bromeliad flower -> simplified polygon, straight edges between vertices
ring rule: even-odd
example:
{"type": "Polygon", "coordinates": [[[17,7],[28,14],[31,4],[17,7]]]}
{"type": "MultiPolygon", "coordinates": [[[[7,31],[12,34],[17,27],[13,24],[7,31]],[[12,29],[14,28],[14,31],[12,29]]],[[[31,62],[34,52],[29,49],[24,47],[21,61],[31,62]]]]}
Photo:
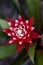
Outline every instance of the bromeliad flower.
{"type": "Polygon", "coordinates": [[[17,48],[17,50],[20,50],[22,46],[27,46],[31,44],[32,43],[32,39],[34,39],[38,38],[38,34],[35,32],[33,32],[34,28],[32,25],[33,19],[33,18],[28,19],[30,20],[26,20],[24,21],[22,17],[19,15],[18,20],[15,20],[15,21],[11,19],[7,19],[8,24],[10,28],[8,29],[4,29],[3,32],[5,32],[9,37],[10,35],[9,44],[17,42],[18,43],[17,48]]]}

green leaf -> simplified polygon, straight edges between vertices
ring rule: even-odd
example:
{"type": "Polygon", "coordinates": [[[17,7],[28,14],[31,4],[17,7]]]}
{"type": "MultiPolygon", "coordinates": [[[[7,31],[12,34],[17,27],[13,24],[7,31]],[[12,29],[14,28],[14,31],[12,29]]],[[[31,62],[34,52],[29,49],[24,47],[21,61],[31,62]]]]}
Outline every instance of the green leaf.
{"type": "Polygon", "coordinates": [[[11,44],[11,45],[4,46],[0,46],[0,59],[2,59],[9,56],[15,52],[16,52],[16,45],[15,44],[11,44]]]}
{"type": "Polygon", "coordinates": [[[34,16],[35,17],[35,21],[34,24],[37,30],[40,30],[41,24],[41,20],[40,13],[40,9],[39,5],[40,7],[39,3],[40,5],[40,0],[25,0],[26,2],[26,4],[28,12],[29,17],[33,17],[34,16]]]}
{"type": "Polygon", "coordinates": [[[6,20],[0,19],[0,27],[3,28],[9,28],[8,24],[6,20]]]}
{"type": "Polygon", "coordinates": [[[10,0],[10,4],[11,2],[14,8],[14,11],[18,12],[15,14],[19,15],[19,7],[20,9],[18,0],[10,0]]]}
{"type": "Polygon", "coordinates": [[[34,63],[34,58],[35,52],[36,44],[35,44],[31,46],[30,46],[28,50],[28,54],[33,63],[34,63]]]}
{"type": "Polygon", "coordinates": [[[43,49],[41,50],[37,50],[35,57],[35,65],[43,65],[43,49]]]}
{"type": "Polygon", "coordinates": [[[0,32],[0,37],[2,40],[6,40],[7,39],[7,35],[1,31],[0,32]]]}
{"type": "Polygon", "coordinates": [[[18,57],[14,60],[13,59],[13,63],[10,65],[22,65],[23,62],[24,64],[24,60],[28,58],[26,57],[28,57],[26,52],[25,49],[22,49],[19,53],[18,57]]]}
{"type": "Polygon", "coordinates": [[[18,0],[13,0],[14,4],[15,2],[18,7],[20,6],[18,0]]]}
{"type": "Polygon", "coordinates": [[[34,4],[33,0],[25,0],[26,2],[26,4],[29,16],[30,17],[34,16],[35,13],[34,4]]]}

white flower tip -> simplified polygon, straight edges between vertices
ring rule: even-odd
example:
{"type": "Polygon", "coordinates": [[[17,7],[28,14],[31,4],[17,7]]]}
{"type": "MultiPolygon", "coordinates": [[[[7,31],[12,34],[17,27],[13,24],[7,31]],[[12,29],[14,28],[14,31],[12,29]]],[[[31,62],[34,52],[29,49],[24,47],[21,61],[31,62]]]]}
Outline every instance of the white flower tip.
{"type": "Polygon", "coordinates": [[[31,30],[34,30],[34,27],[31,27],[31,30]]]}
{"type": "Polygon", "coordinates": [[[22,42],[23,41],[19,42],[19,45],[23,44],[22,43],[22,42]]]}
{"type": "Polygon", "coordinates": [[[18,26],[17,22],[15,25],[16,26],[18,26]]]}
{"type": "Polygon", "coordinates": [[[32,41],[29,41],[29,43],[32,43],[32,41]]]}
{"type": "Polygon", "coordinates": [[[29,29],[29,26],[27,24],[27,29],[29,29]]]}
{"type": "Polygon", "coordinates": [[[25,39],[26,39],[26,37],[22,38],[25,39]]]}
{"type": "Polygon", "coordinates": [[[10,32],[9,34],[8,32],[8,36],[11,36],[10,32]]]}
{"type": "Polygon", "coordinates": [[[28,20],[24,21],[28,24],[29,21],[28,20]]]}
{"type": "Polygon", "coordinates": [[[6,32],[4,29],[3,32],[6,32]]]}
{"type": "Polygon", "coordinates": [[[13,32],[12,35],[15,35],[13,32]]]}
{"type": "Polygon", "coordinates": [[[27,33],[27,31],[23,31],[25,32],[26,35],[27,33]]]}
{"type": "Polygon", "coordinates": [[[15,23],[18,23],[20,21],[16,20],[15,19],[15,23]]]}
{"type": "Polygon", "coordinates": [[[14,41],[12,40],[10,40],[9,43],[10,44],[14,41]]]}
{"type": "Polygon", "coordinates": [[[20,13],[18,17],[21,17],[20,13]]]}
{"type": "Polygon", "coordinates": [[[19,22],[22,24],[23,24],[23,21],[19,22]]]}
{"type": "Polygon", "coordinates": [[[19,26],[20,29],[22,29],[22,26],[19,26]]]}
{"type": "Polygon", "coordinates": [[[30,35],[31,34],[28,34],[28,38],[30,35]]]}
{"type": "Polygon", "coordinates": [[[23,29],[24,32],[27,32],[25,31],[27,30],[23,29]]]}
{"type": "Polygon", "coordinates": [[[10,27],[10,30],[13,31],[13,29],[14,28],[10,27]]]}
{"type": "Polygon", "coordinates": [[[20,20],[22,18],[20,14],[18,17],[20,20]]]}
{"type": "Polygon", "coordinates": [[[16,40],[15,36],[14,38],[13,36],[13,40],[16,40]]]}
{"type": "Polygon", "coordinates": [[[8,22],[8,25],[11,26],[11,22],[8,22]]]}

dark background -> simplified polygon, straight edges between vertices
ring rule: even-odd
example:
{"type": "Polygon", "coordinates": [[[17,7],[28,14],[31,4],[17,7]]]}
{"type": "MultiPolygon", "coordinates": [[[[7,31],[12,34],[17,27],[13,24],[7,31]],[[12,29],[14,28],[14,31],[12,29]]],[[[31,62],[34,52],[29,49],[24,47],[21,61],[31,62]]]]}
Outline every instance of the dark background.
{"type": "MultiPolygon", "coordinates": [[[[19,14],[16,9],[16,5],[15,8],[12,3],[11,4],[9,0],[0,0],[0,14],[5,15],[3,16],[7,17],[5,16],[10,17],[12,18],[15,19],[17,18],[19,14]]],[[[6,58],[2,59],[0,59],[0,65],[10,65],[13,61],[14,60],[18,57],[19,53],[16,53],[6,58]]],[[[27,16],[28,16],[27,13],[28,15],[27,9],[26,11],[25,0],[19,0],[19,2],[22,6],[23,12],[24,10],[24,15],[27,16]]],[[[41,16],[42,19],[43,17],[43,0],[40,0],[40,8],[42,18],[41,16]]],[[[30,59],[28,59],[21,65],[33,65],[30,59]]],[[[4,39],[4,41],[0,39],[0,45],[4,45],[2,44],[6,42],[4,39]]],[[[16,64],[15,63],[15,65],[16,65],[16,64]]]]}

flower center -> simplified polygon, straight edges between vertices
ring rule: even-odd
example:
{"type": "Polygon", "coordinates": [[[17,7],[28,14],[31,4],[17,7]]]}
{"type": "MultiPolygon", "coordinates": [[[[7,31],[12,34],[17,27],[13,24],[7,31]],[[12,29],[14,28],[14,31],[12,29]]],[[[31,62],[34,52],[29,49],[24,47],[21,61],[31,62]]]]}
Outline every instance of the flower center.
{"type": "Polygon", "coordinates": [[[22,38],[24,35],[23,31],[21,31],[23,30],[19,28],[17,31],[17,33],[16,33],[19,38],[22,38]]]}
{"type": "Polygon", "coordinates": [[[25,30],[25,28],[24,30],[20,24],[18,28],[17,26],[14,30],[17,37],[21,39],[23,38],[25,34],[27,34],[25,30]]]}
{"type": "Polygon", "coordinates": [[[17,32],[18,34],[19,35],[21,36],[22,34],[22,30],[20,29],[19,28],[17,32]]]}
{"type": "Polygon", "coordinates": [[[17,37],[21,39],[24,35],[24,34],[23,30],[19,28],[15,28],[15,33],[17,37]]]}

